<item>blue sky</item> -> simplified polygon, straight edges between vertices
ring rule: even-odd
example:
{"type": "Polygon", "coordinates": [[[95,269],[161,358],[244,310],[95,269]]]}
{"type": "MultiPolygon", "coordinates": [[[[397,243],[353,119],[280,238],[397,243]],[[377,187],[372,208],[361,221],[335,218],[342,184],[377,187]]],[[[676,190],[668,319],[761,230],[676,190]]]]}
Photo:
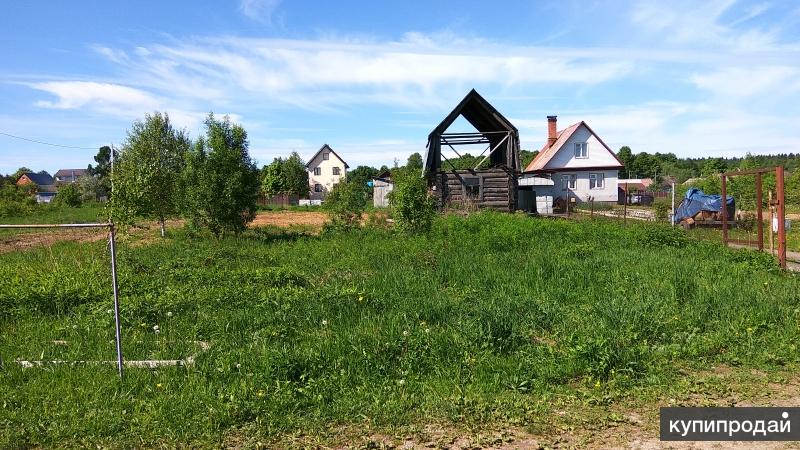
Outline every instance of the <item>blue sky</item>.
{"type": "Polygon", "coordinates": [[[36,170],[86,167],[100,145],[121,144],[132,121],[156,110],[168,112],[175,123],[197,137],[206,113],[229,114],[249,131],[252,156],[262,164],[295,150],[307,159],[326,142],[351,164],[390,165],[416,151],[423,153],[427,134],[473,86],[519,128],[523,148],[538,149],[546,137],[546,115],[557,114],[560,128],[583,119],[614,149],[627,144],[636,152],[673,152],[680,156],[727,156],[751,153],[800,152],[800,6],[797,2],[691,1],[650,2],[644,1],[400,1],[394,2],[242,0],[238,1],[88,1],[60,2],[30,1],[5,3],[0,24],[0,132],[83,149],[46,146],[0,135],[0,172],[9,173],[24,165],[36,170]]]}

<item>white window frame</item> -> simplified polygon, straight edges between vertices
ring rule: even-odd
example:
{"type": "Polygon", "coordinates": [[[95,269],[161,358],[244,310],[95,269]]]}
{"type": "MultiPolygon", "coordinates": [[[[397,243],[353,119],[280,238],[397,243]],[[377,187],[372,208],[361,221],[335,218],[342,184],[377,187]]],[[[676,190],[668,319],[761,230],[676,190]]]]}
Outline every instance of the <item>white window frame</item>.
{"type": "Polygon", "coordinates": [[[332,174],[337,176],[341,174],[340,171],[340,167],[336,166],[332,168],[332,174]]]}
{"type": "Polygon", "coordinates": [[[329,154],[328,152],[324,152],[322,155],[322,159],[325,160],[329,160],[329,154]]]}
{"type": "Polygon", "coordinates": [[[566,191],[567,190],[575,190],[577,185],[577,174],[561,174],[561,182],[562,190],[566,191]]]}
{"type": "Polygon", "coordinates": [[[590,189],[601,190],[605,188],[604,173],[589,173],[589,185],[590,189]]]}
{"type": "Polygon", "coordinates": [[[315,167],[314,170],[314,175],[317,176],[321,176],[322,173],[321,168],[322,167],[315,167]]]}
{"type": "Polygon", "coordinates": [[[574,143],[574,155],[576,159],[588,159],[588,142],[583,142],[581,143],[574,143]]]}

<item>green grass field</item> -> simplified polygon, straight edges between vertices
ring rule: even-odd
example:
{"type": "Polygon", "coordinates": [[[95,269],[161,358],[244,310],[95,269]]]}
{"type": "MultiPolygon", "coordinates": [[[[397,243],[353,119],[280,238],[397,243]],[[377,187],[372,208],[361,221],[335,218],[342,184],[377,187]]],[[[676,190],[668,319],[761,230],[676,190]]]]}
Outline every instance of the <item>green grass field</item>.
{"type": "Polygon", "coordinates": [[[124,346],[128,359],[175,359],[197,354],[196,364],[188,368],[130,369],[121,384],[113,366],[55,366],[23,370],[14,359],[111,360],[114,354],[108,258],[104,243],[59,243],[52,248],[0,254],[0,353],[6,365],[0,374],[0,448],[93,446],[128,447],[216,446],[232,442],[255,447],[258,441],[288,447],[296,436],[326,436],[338,429],[386,430],[431,422],[456,427],[513,426],[545,434],[566,402],[587,415],[591,404],[605,410],[620,402],[654,402],[692,374],[715,364],[764,371],[792,371],[800,360],[800,278],[779,271],[769,256],[689,239],[679,230],[651,224],[621,224],[604,220],[559,221],[483,212],[466,218],[440,217],[430,235],[410,236],[372,229],[315,236],[265,227],[222,241],[176,233],[149,246],[126,242],[119,248],[124,346]],[[211,345],[203,353],[198,340],[211,345]]]}

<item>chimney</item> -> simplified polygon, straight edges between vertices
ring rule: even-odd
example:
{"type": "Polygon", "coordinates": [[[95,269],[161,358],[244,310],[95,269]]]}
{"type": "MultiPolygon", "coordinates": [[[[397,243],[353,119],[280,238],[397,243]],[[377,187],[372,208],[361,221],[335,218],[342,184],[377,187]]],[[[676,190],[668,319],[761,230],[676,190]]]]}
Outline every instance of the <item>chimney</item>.
{"type": "Polygon", "coordinates": [[[551,146],[556,142],[557,138],[557,116],[553,115],[551,116],[547,116],[548,126],[548,134],[547,147],[551,146]]]}

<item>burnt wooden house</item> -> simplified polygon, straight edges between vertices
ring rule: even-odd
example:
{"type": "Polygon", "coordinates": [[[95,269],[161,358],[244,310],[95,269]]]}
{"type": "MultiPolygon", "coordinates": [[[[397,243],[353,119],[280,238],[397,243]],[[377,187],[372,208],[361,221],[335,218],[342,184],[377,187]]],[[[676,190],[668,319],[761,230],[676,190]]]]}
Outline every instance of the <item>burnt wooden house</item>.
{"type": "Polygon", "coordinates": [[[440,124],[429,134],[426,154],[423,163],[423,173],[433,194],[437,199],[440,208],[491,208],[503,211],[513,211],[517,209],[517,179],[521,171],[519,134],[517,129],[487,101],[473,89],[464,98],[440,124]],[[478,158],[478,162],[474,168],[458,168],[441,153],[443,148],[452,150],[458,157],[462,156],[457,149],[460,146],[478,144],[487,145],[478,158]],[[476,132],[470,133],[446,133],[448,129],[460,115],[475,128],[476,132]]]}

